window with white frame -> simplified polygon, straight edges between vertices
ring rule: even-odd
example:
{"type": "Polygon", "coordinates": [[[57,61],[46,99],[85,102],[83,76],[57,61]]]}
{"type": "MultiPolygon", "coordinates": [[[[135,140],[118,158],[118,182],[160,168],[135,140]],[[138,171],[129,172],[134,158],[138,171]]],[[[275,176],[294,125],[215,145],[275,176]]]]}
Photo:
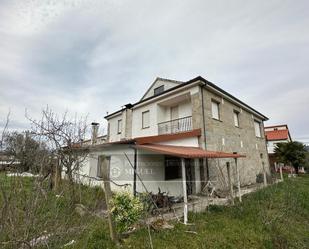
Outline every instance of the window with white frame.
{"type": "Polygon", "coordinates": [[[261,123],[260,122],[255,120],[254,123],[255,133],[256,137],[261,137],[261,123]]]}
{"type": "Polygon", "coordinates": [[[234,110],[233,114],[234,118],[234,125],[237,127],[239,127],[239,112],[234,110]]]}
{"type": "Polygon", "coordinates": [[[142,127],[143,129],[151,127],[150,126],[150,114],[149,110],[142,112],[142,127]]]}
{"type": "Polygon", "coordinates": [[[219,111],[220,111],[219,107],[219,103],[215,101],[212,101],[212,118],[219,120],[220,120],[220,116],[219,111]]]}
{"type": "Polygon", "coordinates": [[[117,132],[119,135],[122,131],[122,120],[120,120],[122,119],[118,120],[117,128],[117,132]]]}

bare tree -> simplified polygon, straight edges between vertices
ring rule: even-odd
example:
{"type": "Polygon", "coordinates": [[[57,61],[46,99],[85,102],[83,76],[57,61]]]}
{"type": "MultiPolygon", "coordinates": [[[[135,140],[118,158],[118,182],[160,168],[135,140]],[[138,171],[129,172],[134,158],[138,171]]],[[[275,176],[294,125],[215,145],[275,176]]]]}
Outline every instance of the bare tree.
{"type": "Polygon", "coordinates": [[[1,133],[0,142],[0,151],[3,151],[4,147],[5,138],[7,134],[8,130],[8,127],[10,119],[10,111],[9,111],[4,122],[4,125],[1,133]]]}
{"type": "Polygon", "coordinates": [[[53,154],[59,161],[59,162],[70,182],[73,183],[74,179],[74,173],[78,173],[79,170],[83,162],[88,156],[88,150],[82,146],[87,132],[87,117],[78,117],[75,114],[74,118],[70,118],[67,112],[60,116],[56,114],[48,107],[42,110],[42,116],[40,120],[31,119],[26,113],[26,117],[31,121],[31,132],[36,135],[42,137],[49,146],[53,154]]]}

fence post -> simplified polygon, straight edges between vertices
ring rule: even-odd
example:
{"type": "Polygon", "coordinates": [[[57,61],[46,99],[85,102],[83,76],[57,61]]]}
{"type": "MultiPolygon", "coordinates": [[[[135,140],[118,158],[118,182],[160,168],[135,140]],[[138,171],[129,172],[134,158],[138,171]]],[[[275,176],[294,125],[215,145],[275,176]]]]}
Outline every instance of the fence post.
{"type": "Polygon", "coordinates": [[[115,242],[118,246],[119,242],[118,237],[116,232],[115,225],[112,218],[111,208],[110,201],[112,197],[112,194],[110,184],[110,164],[108,159],[104,156],[99,156],[102,157],[102,158],[103,159],[98,161],[101,162],[102,176],[102,178],[104,186],[104,191],[105,199],[107,207],[108,221],[110,233],[110,236],[113,242],[115,242]]]}
{"type": "Polygon", "coordinates": [[[280,164],[279,168],[280,172],[280,177],[282,181],[284,181],[282,169],[282,165],[280,164]]]}
{"type": "Polygon", "coordinates": [[[262,161],[263,169],[263,179],[264,187],[268,186],[267,185],[267,179],[265,167],[265,163],[263,162],[262,161]]]}

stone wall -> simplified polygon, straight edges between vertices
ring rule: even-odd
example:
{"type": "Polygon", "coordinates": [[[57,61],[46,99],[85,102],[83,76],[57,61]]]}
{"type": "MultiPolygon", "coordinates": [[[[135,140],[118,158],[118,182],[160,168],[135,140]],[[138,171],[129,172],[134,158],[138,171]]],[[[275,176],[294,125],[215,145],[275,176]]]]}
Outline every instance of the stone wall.
{"type": "MultiPolygon", "coordinates": [[[[263,172],[263,164],[268,174],[270,173],[267,152],[266,143],[263,130],[264,130],[263,123],[260,118],[241,108],[225,98],[214,93],[207,89],[203,88],[205,122],[206,128],[206,149],[208,150],[230,152],[237,152],[246,156],[247,157],[238,159],[238,165],[240,172],[241,181],[242,185],[252,184],[256,182],[257,175],[263,172]],[[211,103],[212,99],[219,103],[220,115],[220,120],[216,120],[212,118],[211,103]],[[255,137],[254,120],[261,122],[262,138],[255,137]],[[239,127],[235,127],[233,112],[234,110],[239,112],[239,127]]],[[[230,162],[232,171],[232,178],[236,183],[236,179],[235,163],[234,159],[208,159],[209,179],[217,182],[217,185],[224,189],[227,185],[227,180],[226,176],[227,172],[226,167],[226,162],[230,162]]],[[[199,102],[193,95],[193,123],[199,123],[200,118],[194,116],[199,115],[202,119],[202,97],[201,99],[202,94],[199,94],[199,102]]],[[[202,135],[200,138],[200,143],[204,148],[204,137],[203,126],[202,129],[202,135]]]]}

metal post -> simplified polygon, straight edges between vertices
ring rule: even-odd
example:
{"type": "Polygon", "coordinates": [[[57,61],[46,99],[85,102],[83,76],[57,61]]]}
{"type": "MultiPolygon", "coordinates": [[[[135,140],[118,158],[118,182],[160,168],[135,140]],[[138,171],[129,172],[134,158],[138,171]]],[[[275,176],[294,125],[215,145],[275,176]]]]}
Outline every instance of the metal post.
{"type": "Polygon", "coordinates": [[[242,202],[241,188],[240,179],[240,173],[238,167],[237,158],[235,158],[235,163],[237,175],[238,191],[238,193],[239,201],[242,202]]]}
{"type": "Polygon", "coordinates": [[[200,162],[198,158],[195,158],[194,161],[194,170],[195,182],[194,180],[195,184],[195,193],[197,193],[201,192],[201,184],[200,167],[200,162]]]}
{"type": "Polygon", "coordinates": [[[187,224],[188,220],[188,211],[187,194],[186,178],[185,163],[185,159],[183,158],[181,158],[182,173],[183,189],[184,205],[184,224],[187,224]]]}
{"type": "Polygon", "coordinates": [[[133,178],[133,193],[135,197],[136,195],[136,178],[137,162],[137,150],[138,149],[134,148],[134,170],[133,175],[134,173],[133,178]]]}

